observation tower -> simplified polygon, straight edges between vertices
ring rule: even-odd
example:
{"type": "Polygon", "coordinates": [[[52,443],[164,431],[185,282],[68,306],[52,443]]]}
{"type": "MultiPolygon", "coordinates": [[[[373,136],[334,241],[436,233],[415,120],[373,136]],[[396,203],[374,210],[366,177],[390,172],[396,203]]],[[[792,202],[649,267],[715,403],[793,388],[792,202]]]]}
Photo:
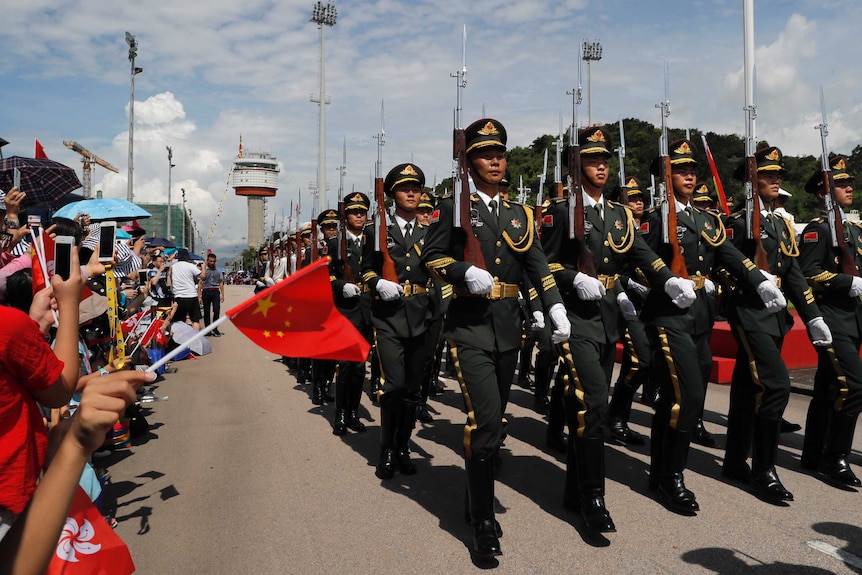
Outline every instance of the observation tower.
{"type": "Polygon", "coordinates": [[[247,196],[248,214],[248,230],[247,237],[249,246],[257,247],[264,243],[265,238],[264,217],[264,208],[265,198],[275,196],[278,188],[278,176],[279,170],[277,158],[266,152],[243,152],[241,140],[238,157],[234,161],[231,178],[233,188],[237,196],[247,196]]]}

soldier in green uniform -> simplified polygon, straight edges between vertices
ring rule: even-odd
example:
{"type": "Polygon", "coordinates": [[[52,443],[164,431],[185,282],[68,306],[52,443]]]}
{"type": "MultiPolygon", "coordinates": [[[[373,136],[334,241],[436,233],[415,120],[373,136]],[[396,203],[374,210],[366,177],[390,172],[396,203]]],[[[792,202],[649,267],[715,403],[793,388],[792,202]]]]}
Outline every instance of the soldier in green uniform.
{"type": "MultiPolygon", "coordinates": [[[[712,355],[709,345],[714,310],[708,291],[716,289],[710,277],[714,266],[722,265],[731,273],[740,289],[755,291],[768,310],[778,312],[787,305],[780,291],[760,273],[756,266],[726,239],[725,228],[719,216],[690,206],[696,181],[695,170],[697,164],[693,144],[683,138],[668,145],[672,172],[671,176],[678,226],[669,232],[676,235],[687,273],[698,297],[693,304],[685,310],[672,303],[673,295],[657,289],[650,290],[641,317],[648,326],[653,349],[657,355],[653,374],[661,388],[652,424],[649,487],[657,490],[670,510],[693,516],[699,509],[694,493],[686,488],[683,475],[693,431],[703,410],[707,377],[711,369],[712,355]]],[[[641,233],[649,245],[669,264],[674,259],[672,243],[662,243],[662,213],[658,208],[648,211],[641,226],[641,233]]],[[[659,175],[659,157],[651,165],[652,173],[659,175]]]]}
{"type": "MultiPolygon", "coordinates": [[[[649,398],[648,384],[651,368],[652,354],[645,326],[638,316],[623,317],[620,329],[622,334],[623,354],[619,375],[614,387],[608,411],[609,419],[608,424],[611,438],[620,444],[641,446],[645,444],[645,437],[628,427],[635,392],[643,385],[643,394],[649,398]]],[[[633,222],[639,234],[640,222],[644,212],[644,194],[638,179],[629,176],[620,192],[619,202],[627,205],[632,212],[633,222]]],[[[642,310],[648,290],[636,277],[636,271],[632,266],[628,266],[621,272],[620,283],[637,310],[642,310]]],[[[653,397],[647,400],[650,404],[654,398],[654,392],[653,397]]]]}
{"type": "Polygon", "coordinates": [[[501,530],[494,517],[494,463],[503,435],[501,406],[512,382],[517,363],[521,337],[521,321],[518,302],[519,285],[525,272],[539,291],[539,295],[549,312],[558,340],[567,339],[571,329],[558,290],[536,238],[533,211],[525,206],[498,198],[499,183],[505,172],[506,130],[498,121],[486,118],[476,121],[465,130],[466,153],[471,181],[470,208],[470,230],[453,226],[453,198],[443,198],[426,237],[423,260],[436,276],[454,286],[456,296],[445,319],[444,334],[448,341],[465,402],[467,418],[464,434],[464,453],[467,475],[468,510],[473,528],[473,551],[483,557],[499,555],[501,530]],[[473,235],[479,242],[487,270],[464,260],[467,234],[473,235]]]}
{"type": "MultiPolygon", "coordinates": [[[[862,483],[854,474],[847,460],[850,452],[858,416],[862,406],[862,361],[859,356],[862,339],[862,279],[858,275],[862,259],[862,227],[844,219],[844,210],[851,206],[853,198],[853,178],[847,171],[847,157],[838,154],[829,161],[835,185],[835,199],[840,210],[845,246],[856,272],[852,275],[842,271],[840,249],[832,244],[829,214],[825,213],[808,224],[803,232],[799,260],[802,270],[814,292],[815,299],[833,336],[832,346],[818,348],[818,365],[814,383],[814,394],[808,410],[801,463],[804,468],[824,473],[827,480],[841,486],[860,487],[862,483]]],[[[818,171],[807,182],[805,190],[823,200],[827,192],[824,187],[822,172],[818,171]]]]}
{"type": "Polygon", "coordinates": [[[430,315],[428,290],[429,275],[421,260],[427,227],[418,224],[415,214],[425,181],[424,172],[413,164],[407,163],[392,168],[384,180],[384,191],[393,201],[395,209],[391,223],[386,228],[385,249],[375,250],[380,221],[373,229],[366,227],[366,238],[361,264],[363,280],[373,295],[372,321],[381,373],[381,380],[378,401],[380,405],[381,436],[380,453],[375,474],[381,479],[391,479],[396,469],[402,474],[413,475],[418,471],[410,458],[408,445],[416,419],[416,411],[421,399],[421,384],[428,353],[426,329],[430,315]],[[391,258],[395,273],[391,278],[384,277],[387,258],[391,258]]]}
{"type": "MultiPolygon", "coordinates": [[[[422,383],[422,400],[417,412],[417,419],[423,423],[433,423],[433,418],[427,406],[428,397],[432,394],[441,395],[443,391],[439,378],[443,349],[442,331],[443,321],[453,294],[452,286],[434,278],[429,294],[432,315],[427,332],[428,336],[428,356],[422,383]]],[[[417,218],[422,226],[430,225],[435,206],[435,201],[433,195],[427,192],[422,192],[417,210],[417,218]]]]}
{"type": "MultiPolygon", "coordinates": [[[[732,377],[725,458],[722,472],[724,476],[750,484],[754,494],[767,501],[777,503],[793,500],[793,496],[782,484],[775,469],[782,415],[789,400],[790,378],[781,356],[782,341],[794,322],[788,311],[773,313],[765,308],[761,299],[752,293],[737,289],[731,284],[726,287],[728,302],[728,318],[738,349],[732,377]],[[746,462],[750,450],[752,454],[751,468],[746,462]]],[[[814,344],[820,346],[831,344],[831,335],[797,262],[798,250],[793,229],[787,221],[772,212],[784,171],[782,153],[777,147],[766,147],[756,152],[757,173],[756,190],[762,206],[758,235],[768,264],[769,281],[774,281],[792,303],[807,325],[814,344]]],[[[743,254],[756,261],[757,241],[747,238],[747,210],[742,210],[729,217],[725,234],[743,254]]],[[[746,165],[745,161],[733,174],[737,179],[744,180],[746,165]]]]}
{"type": "MultiPolygon", "coordinates": [[[[344,218],[346,229],[342,230],[346,251],[347,261],[342,261],[338,237],[328,240],[328,251],[333,261],[331,268],[333,294],[336,307],[370,343],[373,339],[371,321],[371,295],[367,288],[363,291],[361,284],[361,256],[365,237],[363,233],[371,200],[364,194],[356,192],[344,199],[344,218]]],[[[345,435],[347,428],[359,432],[365,431],[365,426],[359,418],[358,412],[365,376],[365,362],[338,361],[335,388],[336,408],[333,426],[333,435],[345,435]]]]}
{"type": "Polygon", "coordinates": [[[609,174],[608,159],[612,154],[611,136],[604,127],[590,127],[579,132],[578,137],[581,160],[581,183],[584,189],[571,191],[582,194],[584,210],[584,243],[594,258],[596,277],[580,271],[582,252],[580,239],[570,237],[570,214],[567,198],[553,200],[543,215],[542,244],[560,290],[573,327],[571,337],[561,345],[562,367],[558,376],[564,383],[564,406],[569,429],[564,506],[579,511],[590,529],[600,532],[614,532],[615,525],[604,504],[605,480],[603,427],[608,420],[608,393],[615,355],[620,312],[633,317],[636,313],[634,306],[617,281],[627,258],[635,265],[644,267],[656,289],[684,285],[648,247],[638,233],[631,211],[623,205],[607,201],[602,192],[609,174]]]}
{"type": "MultiPolygon", "coordinates": [[[[312,401],[315,405],[322,405],[326,402],[332,402],[336,399],[331,393],[331,386],[336,372],[336,364],[335,360],[311,359],[312,401]]],[[[317,259],[327,258],[331,260],[337,257],[337,253],[330,252],[330,242],[332,242],[332,248],[336,250],[339,218],[336,210],[328,209],[319,214],[317,220],[317,226],[321,234],[320,239],[312,238],[312,241],[317,241],[317,259]]],[[[312,261],[313,250],[309,248],[306,252],[307,259],[306,266],[312,261]]],[[[330,280],[334,279],[332,262],[330,260],[330,280]]]]}

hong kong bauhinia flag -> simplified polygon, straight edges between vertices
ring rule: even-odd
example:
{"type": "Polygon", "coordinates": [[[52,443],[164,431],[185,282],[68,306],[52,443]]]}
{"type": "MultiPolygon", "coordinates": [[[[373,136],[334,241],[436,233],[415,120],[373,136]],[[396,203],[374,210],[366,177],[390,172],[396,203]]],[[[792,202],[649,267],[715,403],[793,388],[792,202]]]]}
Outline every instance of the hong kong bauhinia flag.
{"type": "Polygon", "coordinates": [[[136,570],[127,546],[108,524],[83,490],[78,487],[46,575],[130,575],[136,570]]]}
{"type": "Polygon", "coordinates": [[[324,258],[305,268],[261,292],[225,313],[242,333],[256,344],[269,352],[290,357],[330,359],[365,362],[371,345],[335,307],[329,277],[328,260],[324,258]]]}

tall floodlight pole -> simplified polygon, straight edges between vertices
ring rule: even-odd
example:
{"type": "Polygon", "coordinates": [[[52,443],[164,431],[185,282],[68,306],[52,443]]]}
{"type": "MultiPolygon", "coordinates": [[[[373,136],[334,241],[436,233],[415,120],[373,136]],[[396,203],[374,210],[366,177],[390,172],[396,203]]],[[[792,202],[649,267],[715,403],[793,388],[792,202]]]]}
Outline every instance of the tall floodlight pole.
{"type": "Polygon", "coordinates": [[[324,210],[327,206],[326,200],[325,149],[325,105],[329,103],[325,93],[325,26],[335,26],[337,13],[334,3],[330,2],[325,5],[319,1],[314,4],[310,21],[316,23],[320,31],[319,80],[319,93],[316,98],[312,94],[311,101],[319,103],[319,156],[317,182],[319,204],[324,210]]]}
{"type": "Polygon", "coordinates": [[[166,231],[167,239],[171,239],[171,197],[172,175],[172,168],[176,166],[172,162],[172,148],[166,145],[168,159],[169,169],[167,208],[167,229],[166,231]]]}
{"type": "Polygon", "coordinates": [[[134,92],[135,76],[143,71],[143,69],[135,66],[135,60],[137,53],[138,44],[134,36],[127,31],[124,38],[129,46],[129,58],[131,66],[130,83],[129,128],[128,161],[127,194],[127,200],[131,202],[134,200],[133,187],[133,170],[134,118],[134,92]]]}
{"type": "Polygon", "coordinates": [[[593,126],[592,115],[592,104],[591,81],[591,62],[600,60],[602,56],[602,47],[599,41],[593,42],[586,40],[583,43],[582,59],[587,62],[588,74],[588,97],[589,101],[588,110],[588,118],[589,126],[593,126]]]}

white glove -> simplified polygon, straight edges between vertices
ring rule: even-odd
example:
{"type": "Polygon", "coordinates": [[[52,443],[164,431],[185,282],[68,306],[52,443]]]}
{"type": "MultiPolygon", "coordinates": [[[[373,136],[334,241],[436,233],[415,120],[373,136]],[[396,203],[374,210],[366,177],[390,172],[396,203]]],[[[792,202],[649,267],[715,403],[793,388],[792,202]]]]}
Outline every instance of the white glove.
{"type": "Polygon", "coordinates": [[[356,297],[360,295],[360,288],[356,284],[350,283],[345,283],[342,290],[342,293],[345,298],[351,298],[356,297]]]}
{"type": "Polygon", "coordinates": [[[617,302],[623,315],[626,320],[632,320],[637,319],[638,315],[635,306],[624,292],[620,292],[617,296],[617,302]]]}
{"type": "Polygon", "coordinates": [[[380,295],[383,301],[393,301],[399,298],[403,293],[403,289],[400,284],[384,279],[379,279],[376,285],[376,289],[380,295]]]}
{"type": "Polygon", "coordinates": [[[542,331],[545,327],[544,314],[540,311],[533,311],[532,314],[532,318],[531,329],[534,331],[542,331]]]}
{"type": "Polygon", "coordinates": [[[773,285],[777,287],[777,277],[766,271],[761,269],[762,270],[759,270],[764,277],[766,279],[772,283],[773,285]]]}
{"type": "Polygon", "coordinates": [[[807,324],[811,340],[813,345],[821,347],[829,346],[833,342],[831,331],[825,322],[822,317],[816,317],[807,322],[807,324]]]}
{"type": "Polygon", "coordinates": [[[768,281],[764,281],[757,286],[757,293],[761,298],[767,310],[773,313],[775,313],[786,307],[787,303],[780,289],[768,281]]]}
{"type": "Polygon", "coordinates": [[[629,279],[628,284],[628,288],[641,297],[646,298],[650,290],[651,289],[633,280],[629,279]]]}
{"type": "Polygon", "coordinates": [[[267,287],[265,286],[267,285],[263,282],[259,280],[258,279],[255,283],[255,286],[259,288],[267,287]]]}
{"type": "Polygon", "coordinates": [[[271,286],[275,284],[275,282],[273,278],[268,276],[264,278],[264,282],[265,281],[267,286],[271,286]]]}
{"type": "Polygon", "coordinates": [[[671,299],[674,304],[681,309],[685,309],[691,306],[696,299],[696,295],[694,291],[694,283],[690,280],[678,277],[673,277],[666,281],[664,285],[664,291],[671,299]]]}
{"type": "Polygon", "coordinates": [[[552,335],[552,343],[561,343],[566,341],[570,338],[571,332],[571,325],[568,319],[566,310],[563,305],[558,303],[553,305],[548,312],[551,321],[554,328],[552,335]]]}
{"type": "Polygon", "coordinates": [[[487,295],[491,294],[494,283],[493,276],[486,270],[475,266],[471,266],[466,270],[465,277],[465,282],[470,293],[474,295],[487,295]]]}
{"type": "Polygon", "coordinates": [[[716,285],[712,280],[708,278],[704,280],[704,284],[703,289],[707,295],[713,295],[716,291],[716,285]]]}
{"type": "Polygon", "coordinates": [[[852,277],[852,281],[849,293],[849,297],[857,297],[862,295],[862,278],[855,276],[852,277]]]}
{"type": "Polygon", "coordinates": [[[577,291],[578,298],[584,301],[593,301],[600,300],[606,294],[606,290],[603,284],[598,279],[578,271],[574,279],[573,285],[577,291]]]}

